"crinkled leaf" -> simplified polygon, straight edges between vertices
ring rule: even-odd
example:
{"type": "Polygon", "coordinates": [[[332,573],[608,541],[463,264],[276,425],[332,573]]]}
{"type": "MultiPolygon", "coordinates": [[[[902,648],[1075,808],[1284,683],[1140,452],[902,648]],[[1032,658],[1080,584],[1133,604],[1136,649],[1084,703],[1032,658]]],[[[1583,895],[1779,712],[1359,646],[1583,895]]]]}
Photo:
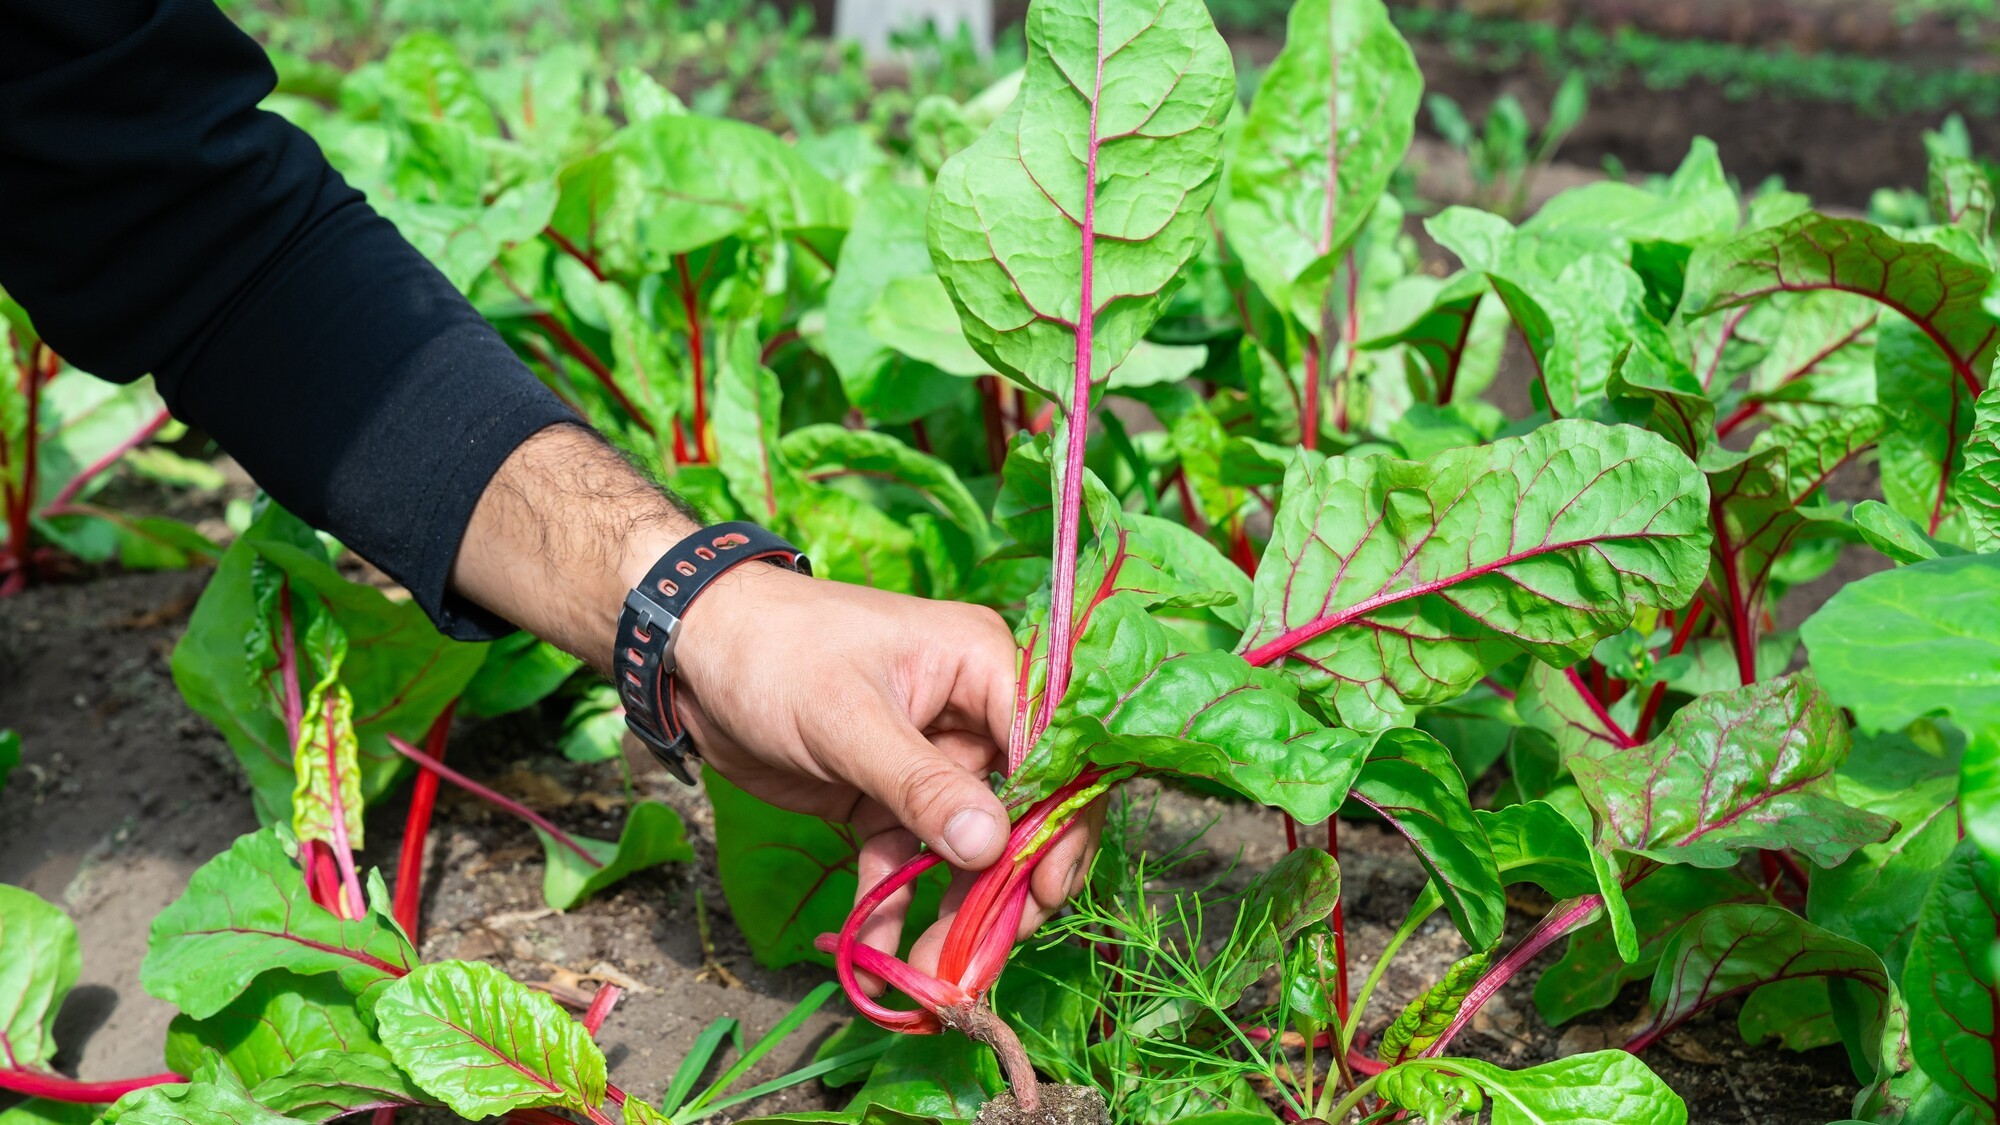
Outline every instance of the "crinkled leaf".
{"type": "Polygon", "coordinates": [[[1953,376],[1970,387],[1978,385],[1991,365],[1998,330],[1980,304],[1993,272],[1985,264],[1966,261],[1935,245],[1899,240],[1867,222],[1808,213],[1781,224],[1746,233],[1733,240],[1701,249],[1690,266],[1685,304],[1690,316],[1705,315],[1780,292],[1831,289],[1867,296],[1913,319],[1948,356],[1953,376]]]}
{"type": "Polygon", "coordinates": [[[707,246],[731,235],[768,226],[784,233],[811,236],[837,235],[851,224],[853,205],[847,193],[805,161],[795,149],[771,133],[741,121],[669,113],[626,127],[612,141],[608,149],[630,160],[636,169],[641,199],[637,206],[637,241],[639,264],[651,273],[669,269],[673,256],[707,246]]]}
{"type": "Polygon", "coordinates": [[[1480,951],[1454,962],[1443,977],[1403,1009],[1382,1033],[1377,1053],[1380,1060],[1393,1064],[1423,1052],[1448,1029],[1463,1002],[1491,959],[1491,951],[1480,951]]]}
{"type": "Polygon", "coordinates": [[[301,975],[336,974],[342,985],[368,1005],[370,991],[404,974],[419,959],[395,925],[377,911],[355,920],[342,920],[312,902],[302,876],[274,829],[242,836],[228,850],[195,872],[184,895],[155,918],[140,980],[150,994],[174,1004],[194,1019],[208,1019],[224,1009],[261,973],[279,968],[301,975]]]}
{"type": "MultiPolygon", "coordinates": [[[[1010,794],[1046,792],[1076,774],[1085,762],[1103,766],[1133,766],[1217,781],[1258,802],[1283,808],[1303,822],[1321,822],[1340,808],[1371,740],[1354,732],[1324,727],[1299,707],[1296,688],[1277,674],[1250,666],[1232,653],[1190,648],[1183,637],[1148,615],[1140,596],[1126,592],[1095,606],[1078,644],[1074,675],[1051,727],[1010,780],[1010,794]]],[[[1418,732],[1403,732],[1415,740],[1430,741],[1418,732]]]]}
{"type": "Polygon", "coordinates": [[[1387,1102],[1421,1116],[1425,1122],[1457,1122],[1467,1114],[1477,1115],[1485,1103],[1480,1084],[1470,1077],[1442,1072],[1423,1067],[1400,1067],[1384,1073],[1378,1081],[1375,1091],[1387,1102]]]}
{"type": "Polygon", "coordinates": [[[1903,980],[1909,1011],[1912,1049],[1917,1066],[1952,1097],[1971,1104],[1988,1116],[2000,1111],[2000,1087],[1996,1087],[1996,1059],[2000,1059],[2000,968],[1993,954],[1996,932],[2000,932],[2000,867],[1971,840],[1958,846],[1940,873],[1923,908],[1903,980]]]}
{"type": "Polygon", "coordinates": [[[1353,797],[1380,815],[1410,843],[1416,857],[1443,896],[1444,905],[1466,942],[1475,950],[1487,950],[1501,939],[1506,899],[1494,854],[1470,805],[1465,783],[1448,751],[1434,739],[1416,730],[1396,729],[1381,734],[1354,784],[1353,797]]]}
{"type": "Polygon", "coordinates": [[[1487,1093],[1494,1125],[1687,1125],[1686,1104],[1637,1057],[1616,1050],[1575,1055],[1513,1072],[1481,1059],[1451,1058],[1434,1060],[1436,1066],[1472,1079],[1487,1093]]]}
{"type": "Polygon", "coordinates": [[[1640,605],[1681,606],[1691,598],[1707,561],[1707,485],[1685,456],[1658,436],[1631,428],[1564,420],[1487,446],[1447,451],[1421,463],[1380,458],[1296,459],[1288,476],[1270,547],[1258,572],[1244,654],[1254,664],[1270,664],[1330,701],[1347,724],[1380,729],[1418,706],[1447,701],[1523,650],[1560,665],[1587,656],[1599,639],[1625,630],[1640,605]]]}
{"type": "Polygon", "coordinates": [[[81,957],[75,924],[58,908],[23,888],[0,885],[0,944],[7,952],[0,960],[0,1004],[6,1011],[4,1022],[0,1022],[0,1053],[15,1067],[46,1068],[57,1051],[52,1029],[55,1015],[80,973],[81,957]]]}
{"type": "Polygon", "coordinates": [[[1820,866],[1835,866],[1860,846],[1882,840],[1894,830],[1894,822],[1840,802],[1833,772],[1847,757],[1851,739],[1838,708],[1807,672],[1701,697],[1679,710],[1655,740],[1633,748],[1586,747],[1567,763],[1599,821],[1598,847],[1641,855],[1661,862],[1717,868],[1733,866],[1742,850],[1795,848],[1820,866]]]}
{"type": "Polygon", "coordinates": [[[1231,56],[1199,0],[1158,0],[1111,7],[1083,0],[1042,0],[1028,14],[1026,75],[1020,96],[981,138],[946,162],[938,173],[928,227],[933,260],[960,313],[966,337],[996,368],[1062,402],[1073,396],[1079,323],[1090,327],[1089,379],[1099,385],[1161,313],[1188,260],[1209,236],[1205,213],[1220,178],[1222,122],[1235,97],[1231,56]],[[1093,262],[1086,278],[1083,264],[1086,247],[1093,262]]]}
{"type": "Polygon", "coordinates": [[[366,1110],[434,1104],[386,1055],[354,1054],[338,1049],[326,1049],[302,1057],[284,1073],[263,1081],[251,1090],[256,1101],[294,1121],[325,1122],[366,1110]]]}
{"type": "Polygon", "coordinates": [[[1625,984],[1652,976],[1669,939],[1692,917],[1711,906],[1724,903],[1762,903],[1768,900],[1762,888],[1732,871],[1668,865],[1648,875],[1626,892],[1635,939],[1634,956],[1622,957],[1607,927],[1595,926],[1573,933],[1561,958],[1542,973],[1535,986],[1534,1001],[1543,1018],[1554,1026],[1612,1004],[1625,984]]]}
{"type": "Polygon", "coordinates": [[[1864,945],[1815,926],[1778,905],[1717,905],[1691,918],[1667,944],[1651,987],[1652,1018],[1637,1034],[1647,1042],[1729,996],[1805,978],[1838,979],[1855,984],[1854,995],[1866,997],[1870,1011],[1862,1016],[1862,1036],[1879,1041],[1889,995],[1889,980],[1879,957],[1864,945]]]}
{"type": "Polygon", "coordinates": [[[686,840],[681,816],[667,805],[645,800],[631,807],[616,845],[587,838],[572,838],[602,864],[592,869],[580,857],[537,828],[547,860],[543,889],[545,900],[556,910],[568,910],[603,889],[633,873],[662,863],[692,860],[693,852],[686,840]]]}
{"type": "Polygon", "coordinates": [[[248,1086],[255,1086],[288,1073],[305,1056],[326,1050],[350,1058],[374,1056],[387,1060],[387,1052],[375,1041],[373,1030],[342,983],[331,976],[306,977],[281,970],[261,974],[231,1003],[207,1019],[196,1020],[184,1014],[176,1017],[169,1027],[165,1051],[168,1069],[190,1075],[211,1053],[248,1086]]]}
{"type": "Polygon", "coordinates": [[[1972,425],[1962,451],[1963,467],[1953,486],[1959,503],[1972,530],[1974,545],[1983,552],[2000,551],[2000,387],[1991,387],[1976,400],[1972,425]]]}
{"type": "Polygon", "coordinates": [[[480,962],[449,961],[421,966],[383,991],[374,1007],[381,1040],[395,1061],[417,1085],[462,1116],[476,1120],[520,1108],[547,1107],[586,1111],[603,1106],[607,1072],[604,1057],[582,1025],[572,1019],[546,994],[519,985],[497,969],[480,962]]]}
{"type": "Polygon", "coordinates": [[[335,847],[337,823],[349,848],[363,847],[363,801],[356,739],[353,727],[353,701],[346,688],[335,679],[326,679],[313,687],[301,727],[301,738],[294,760],[297,778],[292,801],[292,827],[295,838],[302,843],[317,842],[335,847]]]}
{"type": "Polygon", "coordinates": [[[1408,149],[1423,85],[1413,56],[1380,0],[1303,0],[1291,7],[1284,47],[1259,82],[1230,163],[1229,199],[1221,214],[1230,249],[1271,302],[1317,332],[1339,254],[1356,235],[1408,149]]]}

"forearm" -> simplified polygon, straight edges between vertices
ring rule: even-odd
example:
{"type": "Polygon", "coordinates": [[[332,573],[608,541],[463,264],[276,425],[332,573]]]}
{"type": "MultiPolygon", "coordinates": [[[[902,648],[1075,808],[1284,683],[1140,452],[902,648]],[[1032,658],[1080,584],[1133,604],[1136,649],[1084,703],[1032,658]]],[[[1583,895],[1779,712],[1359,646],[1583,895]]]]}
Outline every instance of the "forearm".
{"type": "Polygon", "coordinates": [[[596,434],[578,425],[555,425],[536,433],[512,452],[481,494],[451,570],[452,585],[459,595],[604,670],[609,667],[614,634],[625,595],[669,547],[698,527],[694,519],[596,434]]]}

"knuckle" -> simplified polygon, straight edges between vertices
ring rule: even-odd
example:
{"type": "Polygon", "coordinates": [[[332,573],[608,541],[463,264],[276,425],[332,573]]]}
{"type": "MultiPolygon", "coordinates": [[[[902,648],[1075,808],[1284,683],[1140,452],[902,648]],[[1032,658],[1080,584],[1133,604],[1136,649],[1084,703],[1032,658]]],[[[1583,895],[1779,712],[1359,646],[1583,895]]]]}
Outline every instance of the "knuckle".
{"type": "Polygon", "coordinates": [[[950,810],[952,799],[958,790],[959,770],[948,763],[928,757],[907,763],[899,773],[898,796],[907,823],[914,827],[942,829],[943,818],[950,810]]]}

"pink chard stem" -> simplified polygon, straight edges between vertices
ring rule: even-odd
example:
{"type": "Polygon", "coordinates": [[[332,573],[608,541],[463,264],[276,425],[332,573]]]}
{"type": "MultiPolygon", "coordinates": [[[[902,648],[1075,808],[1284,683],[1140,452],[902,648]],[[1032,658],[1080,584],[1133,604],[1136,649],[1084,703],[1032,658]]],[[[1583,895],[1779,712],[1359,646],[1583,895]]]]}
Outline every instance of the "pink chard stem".
{"type": "Polygon", "coordinates": [[[469,778],[392,734],[387,739],[398,752],[424,769],[435,773],[442,778],[526,822],[545,833],[561,845],[575,854],[593,869],[600,869],[605,865],[571,837],[546,819],[525,806],[469,778]]]}
{"type": "Polygon", "coordinates": [[[188,1079],[178,1074],[166,1073],[131,1079],[100,1082],[88,1082],[40,1071],[16,1067],[0,1069],[0,1090],[33,1098],[41,1098],[68,1104],[102,1104],[114,1102],[126,1094],[136,1090],[162,1085],[186,1083],[188,1079]]]}

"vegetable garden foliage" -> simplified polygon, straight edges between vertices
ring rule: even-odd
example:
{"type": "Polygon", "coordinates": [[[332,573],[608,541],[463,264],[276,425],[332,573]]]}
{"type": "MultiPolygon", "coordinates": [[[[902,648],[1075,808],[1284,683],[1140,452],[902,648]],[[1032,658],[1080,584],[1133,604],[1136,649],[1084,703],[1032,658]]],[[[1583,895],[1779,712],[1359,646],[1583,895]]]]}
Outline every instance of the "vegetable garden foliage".
{"type": "Polygon", "coordinates": [[[114,560],[129,568],[171,569],[214,558],[218,548],[188,525],[164,517],[127,515],[95,501],[119,465],[167,483],[210,483],[215,471],[150,443],[174,424],[148,380],[121,386],[92,379],[70,367],[38,337],[20,307],[0,291],[0,597],[19,592],[39,576],[61,573],[73,560],[94,564],[114,560]]]}
{"type": "MultiPolygon", "coordinates": [[[[1794,194],[1738,195],[1705,141],[1670,178],[1571,190],[1520,222],[1462,207],[1424,221],[1462,268],[1443,278],[1423,271],[1391,183],[1422,100],[1422,78],[1378,0],[1298,0],[1284,51],[1245,106],[1226,49],[1198,0],[1035,0],[1024,73],[967,102],[928,101],[907,141],[855,131],[793,143],[744,123],[697,115],[637,70],[607,79],[575,52],[553,52],[499,80],[422,34],[345,78],[334,103],[280,102],[480,307],[561,396],[714,518],[751,517],[797,539],[833,578],[996,606],[1016,625],[1023,674],[1001,794],[1018,815],[1006,859],[970,886],[930,974],[856,940],[878,903],[921,879],[917,921],[936,907],[926,855],[855,901],[852,839],[711,781],[722,884],[759,959],[830,963],[863,1017],[786,1080],[859,1087],[848,1109],[791,1120],[898,1123],[965,1120],[1006,1083],[1031,1101],[1035,1075],[1102,1088],[1120,1122],[1425,1119],[1684,1123],[1687,1110],[1643,1062],[1661,1036],[1730,1000],[1746,1040],[1845,1048],[1862,1088],[1852,1114],[1869,1122],[1994,1120],[2000,773],[1991,622],[2000,616],[2000,402],[1986,389],[1994,359],[1992,188],[1962,154],[1937,155],[1928,224],[1896,228],[1816,214],[1794,194]],[[1325,850],[1297,847],[1229,904],[1178,890],[1117,784],[1137,775],[1189,779],[1327,826],[1325,850]],[[1532,991],[1551,1023],[1582,1017],[1647,981],[1649,1012],[1626,1049],[1508,1069],[1454,1052],[1484,1002],[1565,939],[1532,991]],[[1407,839],[1431,880],[1361,982],[1350,979],[1337,851],[1339,812],[1373,815],[1407,839]],[[1095,802],[1115,810],[1091,889],[1044,940],[1013,949],[1034,864],[1095,802]],[[1403,944],[1442,910],[1466,955],[1399,1014],[1370,1005],[1403,944]],[[1877,550],[1899,567],[1843,589],[1796,634],[1776,630],[1774,603],[1850,550],[1877,550]],[[1484,400],[1511,334],[1528,366],[1536,413],[1513,420],[1484,400]],[[1503,941],[1507,888],[1530,883],[1557,903],[1516,942],[1503,941]],[[1850,507],[1828,497],[1843,468],[1873,458],[1883,495],[1850,507]],[[1508,773],[1491,808],[1472,806],[1473,782],[1500,761],[1508,773]],[[865,996],[858,970],[889,980],[916,1006],[865,996]],[[1204,934],[1216,905],[1235,907],[1231,931],[1204,934]]],[[[178,683],[242,758],[265,827],[210,863],[155,925],[144,984],[180,1009],[161,1077],[87,1087],[49,1073],[48,1017],[75,974],[74,934],[38,899],[0,896],[14,1062],[0,1086],[40,1096],[26,1120],[311,1120],[425,1104],[528,1121],[690,1121],[757,1092],[694,1087],[731,1027],[716,1025],[656,1109],[612,1086],[591,1035],[616,993],[580,1023],[488,966],[416,959],[421,846],[440,779],[490,794],[442,760],[453,713],[491,715],[539,702],[576,670],[537,644],[447,645],[401,604],[342,578],[325,541],[270,506],[228,550],[173,662],[178,683]],[[395,889],[351,858],[406,758],[420,767],[395,889]]],[[[549,901],[564,909],[635,869],[689,855],[672,811],[638,804],[619,842],[577,841],[525,808],[547,847],[549,901]]],[[[564,745],[589,757],[616,712],[587,699],[564,745]]]]}

